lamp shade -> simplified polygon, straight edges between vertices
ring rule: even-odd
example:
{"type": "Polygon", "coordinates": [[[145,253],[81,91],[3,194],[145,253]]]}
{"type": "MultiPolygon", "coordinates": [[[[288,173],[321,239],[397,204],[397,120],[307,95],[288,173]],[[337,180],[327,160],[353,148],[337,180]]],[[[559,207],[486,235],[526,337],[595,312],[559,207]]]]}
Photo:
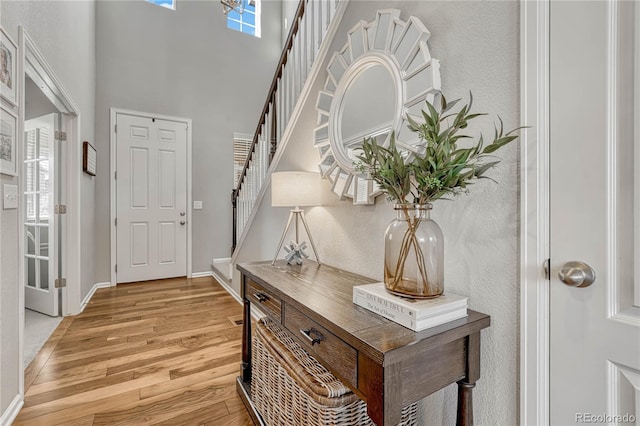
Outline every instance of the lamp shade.
{"type": "Polygon", "coordinates": [[[276,172],[271,175],[271,183],[272,207],[293,207],[316,206],[321,204],[321,193],[320,174],[312,172],[293,171],[289,172],[276,172]]]}

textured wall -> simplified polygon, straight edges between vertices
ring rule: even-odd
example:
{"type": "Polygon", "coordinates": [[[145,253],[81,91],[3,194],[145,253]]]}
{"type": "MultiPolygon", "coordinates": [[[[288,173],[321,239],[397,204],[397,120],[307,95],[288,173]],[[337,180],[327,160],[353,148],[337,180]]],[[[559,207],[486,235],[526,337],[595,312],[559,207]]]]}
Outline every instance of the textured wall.
{"type": "MultiPolygon", "coordinates": [[[[460,196],[454,201],[436,201],[432,217],[442,226],[445,237],[445,285],[448,290],[469,296],[470,308],[492,315],[492,326],[482,333],[482,375],[475,392],[475,424],[496,425],[512,425],[518,422],[518,379],[519,275],[518,146],[514,144],[496,153],[504,161],[491,172],[499,185],[486,181],[476,184],[469,195],[460,196]]],[[[372,20],[377,9],[398,7],[404,20],[412,15],[420,18],[432,34],[429,44],[433,56],[441,60],[443,90],[449,99],[466,96],[473,90],[475,110],[499,113],[508,128],[519,126],[519,5],[515,2],[482,1],[430,2],[380,2],[355,0],[350,3],[330,52],[342,47],[346,40],[346,32],[359,20],[372,20]]],[[[382,280],[383,232],[395,214],[382,197],[375,206],[353,206],[350,201],[336,201],[325,184],[324,197],[328,205],[309,209],[307,217],[323,262],[382,280]]],[[[315,170],[318,154],[312,147],[315,118],[314,99],[327,74],[322,72],[304,109],[283,159],[278,168],[282,170],[315,170]]],[[[239,256],[240,261],[271,258],[286,220],[286,209],[272,209],[267,194],[248,239],[239,256]]],[[[455,424],[456,388],[452,386],[426,399],[424,423],[430,425],[455,424]]],[[[470,130],[474,133],[482,131],[490,137],[493,133],[492,122],[488,120],[470,130]]]]}
{"type": "MultiPolygon", "coordinates": [[[[17,44],[19,24],[25,27],[81,112],[81,140],[94,140],[95,77],[95,1],[22,1],[2,0],[0,7],[0,18],[2,26],[17,44]]],[[[1,374],[0,411],[4,411],[18,392],[19,362],[18,330],[16,324],[24,320],[23,312],[18,312],[18,296],[23,287],[18,281],[18,218],[16,210],[0,210],[2,254],[0,264],[1,270],[0,283],[1,287],[0,312],[0,368],[1,374]]],[[[94,253],[93,233],[83,233],[82,244],[82,297],[94,283],[93,269],[94,253]]],[[[82,179],[82,228],[93,228],[94,207],[93,198],[93,181],[85,175],[82,179]]],[[[17,183],[17,179],[1,175],[0,184],[11,182],[17,183]]]]}
{"type": "Polygon", "coordinates": [[[281,24],[282,30],[282,42],[284,46],[284,42],[285,43],[289,33],[292,26],[292,22],[296,12],[299,2],[296,0],[282,0],[282,20],[281,24]]]}
{"type": "MultiPolygon", "coordinates": [[[[258,39],[226,28],[226,20],[218,1],[178,1],[176,12],[141,1],[99,1],[97,8],[97,113],[96,118],[97,142],[99,170],[109,171],[109,109],[113,107],[189,118],[193,119],[193,200],[204,200],[204,210],[193,210],[193,272],[209,271],[212,258],[229,257],[231,243],[231,211],[230,194],[233,186],[232,139],[234,132],[253,134],[281,51],[281,5],[279,1],[264,1],[262,7],[262,38],[258,39]]],[[[109,205],[110,187],[108,172],[98,176],[96,197],[97,281],[109,281],[110,238],[109,205]]]]}
{"type": "MultiPolygon", "coordinates": [[[[19,379],[19,358],[18,329],[16,324],[25,317],[18,309],[18,299],[21,288],[18,282],[18,219],[17,210],[0,210],[0,414],[4,412],[18,393],[19,379]]],[[[17,185],[17,179],[4,175],[0,175],[0,186],[7,183],[17,185]]],[[[3,186],[0,190],[4,197],[3,186]]]]}
{"type": "Polygon", "coordinates": [[[55,106],[46,98],[42,92],[30,78],[26,77],[25,80],[25,120],[27,120],[49,114],[58,112],[55,106]]]}

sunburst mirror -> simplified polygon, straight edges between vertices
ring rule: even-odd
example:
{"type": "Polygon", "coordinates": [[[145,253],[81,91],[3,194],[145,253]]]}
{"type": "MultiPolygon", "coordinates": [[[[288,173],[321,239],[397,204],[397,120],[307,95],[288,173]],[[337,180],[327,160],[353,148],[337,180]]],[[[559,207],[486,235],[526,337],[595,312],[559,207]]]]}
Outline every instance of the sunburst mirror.
{"type": "Polygon", "coordinates": [[[433,102],[440,89],[439,61],[431,57],[427,43],[430,33],[418,18],[410,17],[406,22],[400,19],[400,10],[390,9],[377,11],[375,20],[369,22],[361,21],[347,33],[347,42],[342,49],[334,53],[327,67],[327,77],[323,89],[319,92],[316,105],[318,119],[314,137],[315,147],[319,150],[320,158],[319,166],[321,174],[331,182],[333,192],[342,199],[351,198],[355,204],[373,204],[380,191],[373,182],[358,174],[354,166],[358,149],[365,137],[374,137],[385,146],[389,145],[391,134],[395,132],[397,146],[410,156],[423,150],[423,144],[407,127],[406,117],[407,113],[419,119],[426,100],[433,102]]]}

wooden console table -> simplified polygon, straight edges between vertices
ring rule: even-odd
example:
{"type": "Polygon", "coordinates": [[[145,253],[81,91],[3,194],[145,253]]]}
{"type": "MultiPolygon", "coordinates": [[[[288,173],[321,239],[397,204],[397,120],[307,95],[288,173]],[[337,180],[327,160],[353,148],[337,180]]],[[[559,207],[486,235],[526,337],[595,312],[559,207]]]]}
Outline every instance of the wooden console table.
{"type": "Polygon", "coordinates": [[[289,266],[282,260],[273,265],[269,262],[239,264],[237,268],[242,273],[241,292],[244,303],[244,316],[241,373],[237,381],[237,389],[256,425],[263,423],[250,400],[251,364],[251,303],[255,304],[264,313],[283,325],[293,338],[313,356],[347,385],[361,398],[367,402],[368,415],[379,426],[398,425],[403,407],[417,401],[454,382],[458,383],[457,425],[473,425],[472,390],[480,376],[480,331],[490,325],[490,316],[469,310],[468,317],[416,333],[352,303],[352,286],[374,282],[373,280],[332,267],[307,261],[302,266],[289,266]]]}

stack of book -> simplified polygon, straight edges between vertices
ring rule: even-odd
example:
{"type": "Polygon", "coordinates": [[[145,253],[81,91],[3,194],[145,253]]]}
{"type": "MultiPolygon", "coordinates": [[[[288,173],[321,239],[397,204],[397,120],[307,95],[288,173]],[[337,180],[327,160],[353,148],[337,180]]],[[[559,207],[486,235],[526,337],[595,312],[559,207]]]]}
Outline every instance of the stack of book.
{"type": "Polygon", "coordinates": [[[414,331],[419,331],[465,317],[467,316],[467,297],[454,294],[448,292],[437,298],[429,299],[410,299],[396,296],[387,292],[384,283],[373,283],[375,284],[362,285],[353,287],[353,303],[369,310],[414,331]]]}

